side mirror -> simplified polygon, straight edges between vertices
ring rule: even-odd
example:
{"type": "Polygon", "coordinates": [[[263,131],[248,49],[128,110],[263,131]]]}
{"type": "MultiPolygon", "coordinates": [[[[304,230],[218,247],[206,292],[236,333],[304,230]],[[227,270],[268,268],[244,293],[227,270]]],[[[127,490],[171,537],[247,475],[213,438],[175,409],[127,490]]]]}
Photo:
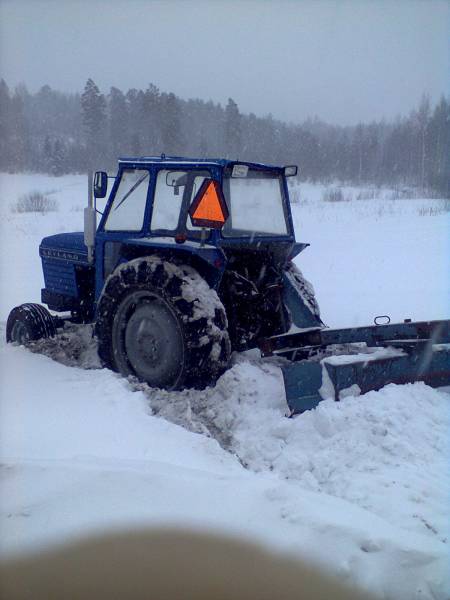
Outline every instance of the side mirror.
{"type": "Polygon", "coordinates": [[[101,171],[97,171],[94,176],[94,186],[93,186],[95,198],[103,198],[106,196],[108,183],[108,177],[106,172],[101,171]]]}
{"type": "Polygon", "coordinates": [[[296,176],[298,173],[298,167],[295,165],[291,165],[289,166],[285,166],[284,169],[284,173],[285,177],[289,177],[296,176]]]}
{"type": "Polygon", "coordinates": [[[187,173],[184,171],[169,171],[166,176],[166,185],[172,187],[182,186],[186,185],[187,181],[187,173]]]}

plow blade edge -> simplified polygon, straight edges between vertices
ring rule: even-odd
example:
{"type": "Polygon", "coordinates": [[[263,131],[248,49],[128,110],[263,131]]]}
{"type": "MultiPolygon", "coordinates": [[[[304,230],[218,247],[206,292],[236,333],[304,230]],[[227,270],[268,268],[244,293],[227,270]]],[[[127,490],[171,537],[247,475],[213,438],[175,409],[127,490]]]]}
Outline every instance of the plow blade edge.
{"type": "Polygon", "coordinates": [[[434,345],[430,344],[419,351],[405,352],[399,350],[398,355],[378,356],[369,354],[332,356],[319,362],[303,361],[287,363],[281,366],[285,386],[286,398],[291,414],[301,413],[317,406],[320,401],[330,398],[338,401],[347,395],[356,395],[379,389],[390,383],[400,384],[421,381],[433,387],[437,387],[450,385],[450,344],[434,345]]]}

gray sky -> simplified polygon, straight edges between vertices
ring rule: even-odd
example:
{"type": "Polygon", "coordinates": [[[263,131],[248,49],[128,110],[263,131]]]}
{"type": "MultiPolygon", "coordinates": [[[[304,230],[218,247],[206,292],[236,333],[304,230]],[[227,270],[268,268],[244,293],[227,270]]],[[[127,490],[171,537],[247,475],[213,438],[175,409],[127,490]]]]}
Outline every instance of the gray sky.
{"type": "Polygon", "coordinates": [[[241,111],[261,115],[272,113],[276,118],[297,122],[314,115],[333,123],[348,124],[404,114],[417,105],[424,91],[434,101],[443,93],[450,95],[450,2],[443,0],[339,0],[335,1],[307,0],[108,0],[0,0],[0,75],[12,87],[23,81],[33,92],[47,82],[52,88],[67,91],[81,91],[88,77],[92,77],[104,93],[113,85],[125,91],[130,87],[145,88],[151,81],[163,91],[171,91],[185,98],[196,97],[225,103],[230,95],[237,102],[241,111]]]}

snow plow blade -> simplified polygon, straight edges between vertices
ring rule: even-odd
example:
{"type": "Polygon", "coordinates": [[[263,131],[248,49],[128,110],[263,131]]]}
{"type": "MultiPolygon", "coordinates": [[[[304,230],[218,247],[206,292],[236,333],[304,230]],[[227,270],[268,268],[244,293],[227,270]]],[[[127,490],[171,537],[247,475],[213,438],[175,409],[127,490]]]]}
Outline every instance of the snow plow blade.
{"type": "Polygon", "coordinates": [[[421,381],[433,387],[450,386],[450,320],[445,321],[411,322],[344,329],[316,328],[270,338],[263,341],[260,346],[263,356],[277,356],[288,359],[280,365],[283,375],[287,403],[292,415],[314,408],[324,399],[333,398],[338,401],[348,395],[356,395],[379,389],[390,383],[400,384],[421,381]]]}

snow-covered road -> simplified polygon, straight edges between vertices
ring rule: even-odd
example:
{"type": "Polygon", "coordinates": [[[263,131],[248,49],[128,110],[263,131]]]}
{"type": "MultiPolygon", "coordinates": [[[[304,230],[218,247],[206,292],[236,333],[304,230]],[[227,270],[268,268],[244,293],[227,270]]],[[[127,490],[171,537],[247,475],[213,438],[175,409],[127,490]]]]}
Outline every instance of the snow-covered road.
{"type": "MultiPolygon", "coordinates": [[[[179,524],[233,533],[315,560],[344,578],[390,599],[447,598],[450,587],[449,569],[450,427],[449,394],[420,384],[390,387],[339,403],[326,400],[315,410],[294,419],[286,419],[281,374],[275,365],[249,353],[235,357],[233,367],[221,377],[214,389],[166,393],[129,382],[108,371],[98,369],[88,330],[67,336],[79,346],[76,356],[68,356],[63,343],[57,360],[4,344],[4,322],[0,334],[0,453],[1,459],[0,550],[4,555],[100,529],[156,523],[179,524]]],[[[318,189],[305,186],[311,202],[293,207],[300,240],[315,242],[298,261],[315,285],[319,300],[325,293],[324,319],[335,326],[368,323],[374,311],[391,313],[394,318],[448,318],[449,213],[422,214],[416,200],[416,207],[381,200],[375,205],[362,201],[330,206],[320,202],[318,189]],[[350,273],[336,271],[344,256],[350,273]],[[365,263],[371,271],[363,277],[365,263]],[[401,225],[402,235],[392,233],[401,225]]],[[[42,216],[12,214],[5,205],[1,210],[1,321],[14,304],[39,299],[41,277],[37,246],[43,234],[81,228],[84,178],[0,177],[0,187],[12,198],[29,185],[34,189],[58,189],[59,212],[42,216]]]]}

